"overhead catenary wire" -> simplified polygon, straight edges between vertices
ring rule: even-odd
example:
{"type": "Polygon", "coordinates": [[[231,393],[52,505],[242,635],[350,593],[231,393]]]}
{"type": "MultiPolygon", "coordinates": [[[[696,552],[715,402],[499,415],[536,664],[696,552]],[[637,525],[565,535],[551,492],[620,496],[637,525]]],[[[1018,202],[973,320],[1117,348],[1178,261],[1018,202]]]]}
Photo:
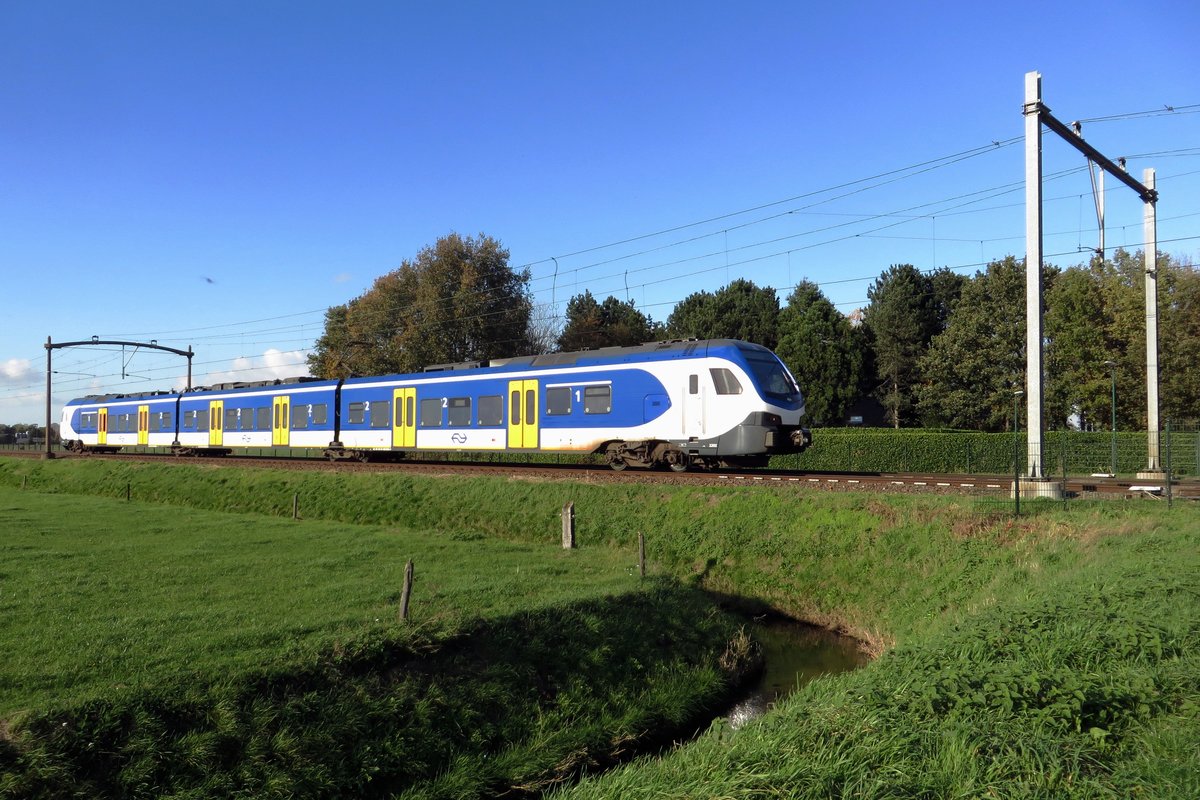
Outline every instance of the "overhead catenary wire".
{"type": "MultiPolygon", "coordinates": [[[[803,213],[819,214],[828,213],[814,210],[841,197],[857,194],[911,177],[918,170],[938,169],[956,159],[963,160],[994,151],[1019,141],[1019,137],[1010,140],[1000,141],[885,172],[776,201],[761,204],[696,221],[599,245],[583,248],[555,257],[528,262],[517,269],[529,267],[557,258],[568,258],[645,240],[683,230],[728,220],[791,202],[853,188],[837,198],[828,197],[804,207],[764,216],[759,220],[751,220],[724,226],[720,231],[710,232],[680,241],[645,249],[643,253],[627,254],[611,259],[605,259],[576,269],[591,268],[618,260],[629,260],[648,253],[679,246],[712,236],[719,232],[728,235],[728,231],[747,228],[757,224],[790,215],[798,216],[803,213]]],[[[173,333],[178,336],[209,331],[224,331],[248,325],[323,315],[329,307],[323,307],[307,311],[292,312],[249,320],[200,326],[173,331],[141,334],[129,338],[141,338],[153,336],[166,342],[173,333]]],[[[285,334],[320,324],[320,319],[295,325],[282,325],[260,331],[244,331],[228,333],[214,333],[209,336],[193,337],[198,341],[220,342],[242,337],[245,346],[253,346],[270,343],[300,340],[267,340],[257,339],[246,341],[247,337],[259,336],[264,333],[285,334]]],[[[1169,114],[1196,113],[1200,110],[1200,104],[1189,106],[1177,106],[1166,109],[1103,117],[1085,118],[1080,122],[1095,123],[1131,119],[1141,116],[1160,116],[1169,114]]],[[[893,223],[867,231],[863,231],[785,251],[789,260],[789,273],[792,267],[790,261],[792,253],[853,238],[902,238],[881,236],[880,232],[903,223],[893,223]]],[[[623,277],[632,274],[643,274],[681,264],[701,262],[711,255],[702,254],[666,263],[633,268],[616,273],[623,277]]],[[[782,241],[818,233],[831,228],[816,228],[810,231],[762,240],[730,248],[730,252],[743,252],[782,241]]],[[[1188,157],[1200,155],[1200,148],[1186,148],[1177,150],[1160,151],[1126,156],[1130,159],[1146,157],[1188,157]]],[[[648,286],[678,280],[687,276],[668,276],[658,280],[628,287],[627,298],[632,291],[648,286]]],[[[940,217],[983,212],[988,209],[942,210],[936,212],[940,217]]],[[[855,222],[848,223],[846,227],[886,218],[885,215],[864,215],[855,222]]],[[[761,261],[768,258],[779,257],[779,252],[741,261],[732,262],[732,266],[761,261]]],[[[982,243],[1019,238],[1014,236],[972,240],[982,243]]],[[[675,301],[666,301],[658,303],[643,304],[643,308],[655,308],[670,304],[675,301]]],[[[543,290],[531,288],[544,279],[536,276],[530,279],[531,289],[535,294],[543,290]]],[[[535,304],[534,309],[546,308],[547,303],[535,304]]],[[[556,282],[564,274],[560,271],[552,280],[556,282]]],[[[912,219],[926,218],[931,215],[914,215],[912,219]]],[[[612,276],[598,276],[597,281],[607,280],[612,276]]],[[[1159,176],[1159,182],[1167,180],[1172,176],[1159,176]]],[[[944,241],[953,241],[947,237],[929,237],[933,239],[940,238],[944,241]]],[[[224,358],[215,363],[228,363],[230,359],[224,358]]],[[[947,200],[926,204],[931,207],[947,200]]],[[[833,281],[819,285],[833,285],[833,281]]],[[[904,237],[916,240],[920,237],[904,237]]],[[[893,212],[894,217],[902,212],[893,212]]],[[[1008,206],[996,206],[992,208],[1002,208],[1008,206]]],[[[302,341],[312,341],[311,337],[302,341]]],[[[866,281],[872,278],[859,278],[866,281]]],[[[1181,237],[1185,240],[1193,237],[1181,237]]],[[[174,339],[181,342],[185,339],[174,339]]]]}

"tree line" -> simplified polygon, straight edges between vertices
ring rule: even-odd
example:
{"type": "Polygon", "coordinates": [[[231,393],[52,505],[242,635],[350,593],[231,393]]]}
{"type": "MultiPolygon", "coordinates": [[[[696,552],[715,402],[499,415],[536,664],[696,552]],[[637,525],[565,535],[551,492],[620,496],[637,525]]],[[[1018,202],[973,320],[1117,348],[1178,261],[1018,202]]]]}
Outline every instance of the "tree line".
{"type": "MultiPolygon", "coordinates": [[[[530,272],[509,267],[509,252],[493,237],[450,234],[380,278],[358,298],[326,310],[325,329],[308,360],[312,374],[326,378],[418,371],[432,364],[467,362],[543,352],[630,345],[670,338],[737,338],[773,348],[793,372],[806,394],[810,425],[844,425],[850,409],[865,401],[876,403],[890,425],[999,431],[1013,428],[1013,390],[1023,387],[1025,366],[1025,285],[1023,260],[1008,256],[967,277],[943,268],[927,274],[906,263],[888,267],[870,286],[867,305],[848,316],[839,311],[814,282],[802,281],[781,304],[776,290],[742,277],[713,292],[697,291],[676,304],[665,321],[656,321],[629,301],[610,296],[600,301],[588,290],[569,299],[562,322],[537,313],[529,286],[530,272]]],[[[1143,255],[1119,250],[1111,258],[1065,268],[1044,267],[1045,415],[1048,427],[1064,427],[1069,417],[1085,427],[1109,428],[1112,385],[1115,376],[1119,428],[1145,427],[1145,325],[1143,255]]],[[[1200,276],[1193,266],[1162,255],[1158,256],[1161,413],[1164,419],[1195,420],[1200,410],[1200,276]]]]}

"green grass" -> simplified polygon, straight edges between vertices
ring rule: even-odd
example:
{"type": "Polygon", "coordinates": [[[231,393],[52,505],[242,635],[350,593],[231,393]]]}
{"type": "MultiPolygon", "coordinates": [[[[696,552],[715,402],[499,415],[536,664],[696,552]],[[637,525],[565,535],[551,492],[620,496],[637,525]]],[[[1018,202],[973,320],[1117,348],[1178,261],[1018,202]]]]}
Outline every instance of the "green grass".
{"type": "Polygon", "coordinates": [[[765,795],[796,797],[1200,797],[1200,540],[1193,517],[1167,518],[1152,513],[1135,530],[1132,515],[1100,513],[1086,521],[1094,534],[1053,544],[1042,552],[1034,579],[993,586],[975,608],[956,608],[860,672],[813,683],[791,697],[777,713],[730,736],[719,730],[664,760],[623,768],[565,793],[572,797],[745,797],[765,795]]]}
{"type": "Polygon", "coordinates": [[[0,488],[0,508],[6,532],[0,537],[2,664],[0,668],[0,714],[86,697],[122,686],[148,684],[181,670],[201,672],[249,667],[291,652],[304,653],[337,637],[402,636],[413,627],[453,630],[467,617],[493,617],[637,588],[628,571],[630,554],[600,547],[568,552],[551,547],[483,539],[467,531],[422,531],[189,510],[91,497],[42,495],[0,488]],[[398,624],[399,597],[407,559],[415,561],[415,590],[408,627],[398,624]]]}
{"type": "MultiPolygon", "coordinates": [[[[755,486],[716,489],[275,471],[97,462],[0,461],[2,519],[30,504],[75,509],[45,527],[31,550],[0,550],[5,623],[10,603],[31,633],[42,610],[61,611],[75,599],[43,599],[28,564],[60,584],[74,567],[50,545],[76,524],[86,557],[142,586],[97,582],[104,631],[131,615],[130,638],[174,600],[210,582],[235,595],[261,583],[263,607],[283,609],[241,641],[242,613],[213,601],[213,619],[135,689],[109,690],[124,665],[96,683],[77,675],[72,701],[10,699],[13,744],[0,746],[0,794],[58,796],[323,796],[488,797],[512,786],[538,792],[608,762],[639,736],[685,729],[728,688],[730,675],[715,667],[737,624],[688,587],[730,595],[858,634],[882,656],[856,673],[814,681],[760,722],[734,732],[719,724],[690,746],[583,781],[566,792],[586,797],[1200,797],[1200,507],[1137,502],[1056,506],[1020,519],[982,516],[970,500],[944,497],[809,493],[755,486]],[[162,513],[159,545],[108,553],[87,532],[109,519],[112,544],[162,513]],[[156,571],[179,563],[188,528],[202,522],[217,545],[191,557],[174,592],[160,590],[156,571]],[[403,560],[418,562],[413,627],[390,621],[403,560]],[[582,549],[566,554],[557,547],[560,507],[574,500],[582,549]],[[655,579],[641,589],[632,574],[635,532],[645,531],[655,579]],[[492,566],[538,571],[528,583],[492,566]],[[303,522],[289,520],[293,492],[300,494],[303,522]],[[206,644],[224,637],[234,644],[205,653],[206,644]],[[114,754],[97,769],[93,749],[114,754]]],[[[63,627],[62,659],[86,652],[87,628],[63,627]]],[[[173,647],[169,614],[156,653],[173,647]]],[[[80,587],[100,581],[82,569],[80,587]]],[[[23,638],[0,640],[19,652],[23,638]]]]}
{"type": "Polygon", "coordinates": [[[650,734],[679,731],[723,699],[746,662],[715,666],[739,625],[695,590],[636,577],[631,552],[594,546],[567,552],[552,541],[536,544],[487,539],[471,529],[417,530],[191,510],[91,496],[54,495],[0,486],[0,644],[6,655],[0,668],[0,796],[95,797],[343,795],[384,796],[400,789],[431,797],[466,792],[482,797],[508,785],[550,785],[650,734]],[[418,565],[409,624],[397,621],[397,607],[405,560],[418,565]]]}

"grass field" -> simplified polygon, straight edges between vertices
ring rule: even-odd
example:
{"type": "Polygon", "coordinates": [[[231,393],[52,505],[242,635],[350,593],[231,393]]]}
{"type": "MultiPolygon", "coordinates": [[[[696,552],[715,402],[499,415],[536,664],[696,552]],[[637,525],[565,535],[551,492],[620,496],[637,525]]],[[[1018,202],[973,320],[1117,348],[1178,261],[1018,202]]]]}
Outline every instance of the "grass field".
{"type": "Polygon", "coordinates": [[[0,791],[13,796],[326,796],[483,797],[553,788],[584,797],[1200,797],[1200,508],[1143,502],[1048,509],[1019,520],[983,517],[967,501],[943,497],[800,493],[762,488],[719,489],[310,473],[99,462],[0,461],[0,643],[8,656],[0,670],[0,791]],[[712,597],[726,594],[855,633],[881,656],[868,667],[806,686],[772,715],[735,732],[718,725],[686,748],[570,785],[580,773],[607,763],[637,739],[693,726],[751,660],[734,618],[714,609],[712,597]],[[403,565],[410,557],[418,565],[412,625],[394,618],[403,565]],[[582,548],[566,554],[558,546],[558,511],[567,499],[576,503],[582,548]],[[633,538],[645,531],[655,577],[642,585],[635,576],[633,538]],[[303,521],[290,520],[292,494],[299,494],[303,521]]]}

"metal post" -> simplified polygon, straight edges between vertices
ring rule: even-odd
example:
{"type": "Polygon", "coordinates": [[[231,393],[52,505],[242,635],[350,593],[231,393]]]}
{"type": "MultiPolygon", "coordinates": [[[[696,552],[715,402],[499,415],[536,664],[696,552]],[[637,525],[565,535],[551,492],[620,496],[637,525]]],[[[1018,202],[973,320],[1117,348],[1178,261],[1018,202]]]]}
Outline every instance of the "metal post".
{"type": "MultiPolygon", "coordinates": [[[[1150,199],[1144,201],[1144,261],[1145,283],[1146,343],[1147,408],[1147,432],[1148,460],[1146,470],[1138,477],[1155,478],[1161,475],[1159,439],[1158,327],[1157,322],[1157,267],[1156,196],[1152,195],[1150,199]]],[[[1143,182],[1152,193],[1155,189],[1155,169],[1145,169],[1143,182]]]]}
{"type": "Polygon", "coordinates": [[[1171,422],[1169,418],[1165,425],[1166,442],[1165,443],[1165,475],[1166,479],[1165,484],[1168,508],[1172,507],[1173,496],[1172,487],[1172,468],[1171,453],[1172,449],[1171,422]]]}
{"type": "Polygon", "coordinates": [[[1028,444],[1027,461],[1027,476],[1031,481],[1043,478],[1040,445],[1042,422],[1042,255],[1042,232],[1041,75],[1036,71],[1025,74],[1025,101],[1023,111],[1025,122],[1026,243],[1026,315],[1027,337],[1026,349],[1027,429],[1028,444]]]}
{"type": "Polygon", "coordinates": [[[45,449],[44,458],[49,459],[54,458],[51,442],[52,388],[52,339],[48,335],[46,345],[47,354],[46,369],[46,391],[45,414],[46,423],[45,436],[45,449]]]}

